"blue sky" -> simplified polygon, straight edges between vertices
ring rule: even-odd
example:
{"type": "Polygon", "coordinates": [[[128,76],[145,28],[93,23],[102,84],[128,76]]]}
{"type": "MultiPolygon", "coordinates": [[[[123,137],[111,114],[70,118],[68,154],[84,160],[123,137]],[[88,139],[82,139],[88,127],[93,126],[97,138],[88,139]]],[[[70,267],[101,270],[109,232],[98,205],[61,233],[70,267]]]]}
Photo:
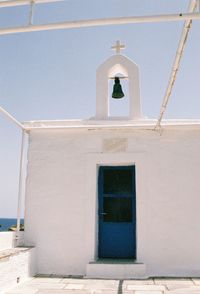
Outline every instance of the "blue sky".
{"type": "MultiPolygon", "coordinates": [[[[0,105],[21,121],[27,120],[85,118],[93,116],[95,111],[95,80],[96,68],[113,53],[110,48],[118,39],[127,46],[123,53],[137,63],[140,69],[140,78],[142,105],[144,115],[153,118],[158,117],[160,107],[167,84],[181,33],[183,22],[178,22],[169,23],[133,24],[117,26],[111,26],[54,31],[38,32],[12,35],[0,36],[0,105]]],[[[52,4],[38,5],[35,9],[34,20],[35,24],[41,23],[93,18],[157,14],[177,13],[187,11],[189,0],[102,0],[65,0],[65,1],[52,4]]],[[[181,64],[181,66],[165,118],[200,118],[199,82],[200,53],[200,21],[195,21],[192,27],[181,64]]],[[[0,212],[0,217],[16,217],[18,176],[19,170],[20,131],[13,125],[0,116],[0,195],[1,199],[0,212]]],[[[28,21],[29,6],[0,9],[0,27],[26,25],[28,21]]]]}

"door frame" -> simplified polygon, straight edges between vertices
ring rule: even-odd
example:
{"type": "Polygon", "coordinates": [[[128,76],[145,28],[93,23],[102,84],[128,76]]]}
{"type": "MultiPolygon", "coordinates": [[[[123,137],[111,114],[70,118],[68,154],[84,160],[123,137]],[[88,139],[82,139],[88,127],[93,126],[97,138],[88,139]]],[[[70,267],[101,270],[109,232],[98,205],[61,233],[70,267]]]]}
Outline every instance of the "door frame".
{"type": "Polygon", "coordinates": [[[85,239],[85,245],[87,249],[88,262],[98,260],[98,233],[99,235],[98,228],[98,174],[99,166],[126,166],[135,165],[136,171],[136,193],[137,197],[136,208],[137,217],[136,232],[136,252],[137,262],[143,261],[147,253],[148,249],[148,245],[146,239],[147,233],[147,224],[146,219],[148,222],[148,213],[147,206],[143,204],[147,201],[146,195],[148,194],[148,169],[146,164],[148,157],[145,152],[140,152],[134,153],[130,152],[125,154],[113,153],[96,153],[92,154],[90,153],[86,154],[85,159],[85,170],[86,174],[90,175],[89,179],[86,183],[85,191],[85,195],[87,195],[87,199],[85,199],[85,221],[88,233],[85,239]]]}

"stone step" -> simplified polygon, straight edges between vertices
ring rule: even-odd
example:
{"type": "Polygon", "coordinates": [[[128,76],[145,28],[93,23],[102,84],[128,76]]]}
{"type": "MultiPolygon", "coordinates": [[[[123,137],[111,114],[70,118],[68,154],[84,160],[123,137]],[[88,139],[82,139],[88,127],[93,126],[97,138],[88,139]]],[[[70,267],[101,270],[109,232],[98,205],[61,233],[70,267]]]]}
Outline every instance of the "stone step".
{"type": "Polygon", "coordinates": [[[86,277],[91,278],[103,278],[122,279],[143,278],[147,278],[146,273],[146,265],[142,263],[138,263],[133,261],[111,260],[99,260],[94,262],[90,262],[87,266],[86,271],[86,277]]]}

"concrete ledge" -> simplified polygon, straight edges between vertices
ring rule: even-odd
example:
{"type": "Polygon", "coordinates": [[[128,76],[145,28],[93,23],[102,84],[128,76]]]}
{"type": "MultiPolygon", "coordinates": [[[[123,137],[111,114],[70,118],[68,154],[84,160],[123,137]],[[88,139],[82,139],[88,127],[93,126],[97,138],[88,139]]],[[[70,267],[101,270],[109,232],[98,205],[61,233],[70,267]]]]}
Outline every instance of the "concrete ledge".
{"type": "Polygon", "coordinates": [[[35,248],[31,247],[19,247],[17,248],[13,248],[1,251],[0,252],[0,293],[4,293],[4,291],[18,284],[19,283],[24,281],[31,277],[36,273],[35,262],[35,248]]]}
{"type": "Polygon", "coordinates": [[[35,247],[15,247],[17,248],[13,248],[0,251],[0,263],[2,259],[8,258],[15,255],[28,251],[33,248],[35,247]]]}
{"type": "Polygon", "coordinates": [[[86,272],[86,277],[89,278],[102,278],[123,279],[142,278],[146,278],[146,265],[142,263],[133,262],[129,261],[122,261],[118,260],[114,261],[108,261],[100,260],[96,262],[92,262],[87,265],[86,272]]]}

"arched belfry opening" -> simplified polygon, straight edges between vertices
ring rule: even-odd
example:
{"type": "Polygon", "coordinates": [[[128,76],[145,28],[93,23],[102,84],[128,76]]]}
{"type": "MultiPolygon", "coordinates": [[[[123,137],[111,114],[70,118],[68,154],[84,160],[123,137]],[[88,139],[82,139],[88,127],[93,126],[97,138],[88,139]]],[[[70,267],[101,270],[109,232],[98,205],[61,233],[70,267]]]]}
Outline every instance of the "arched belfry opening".
{"type": "Polygon", "coordinates": [[[96,74],[96,116],[95,118],[99,120],[112,119],[110,116],[109,103],[110,90],[109,92],[109,83],[110,79],[114,79],[116,77],[120,77],[120,80],[124,78],[128,81],[129,103],[129,115],[125,118],[132,120],[136,120],[142,117],[140,101],[139,73],[138,66],[128,58],[125,56],[120,54],[120,49],[126,47],[122,45],[121,46],[119,41],[117,41],[115,46],[111,47],[112,49],[116,49],[116,55],[114,55],[109,58],[98,67],[96,74]]]}

